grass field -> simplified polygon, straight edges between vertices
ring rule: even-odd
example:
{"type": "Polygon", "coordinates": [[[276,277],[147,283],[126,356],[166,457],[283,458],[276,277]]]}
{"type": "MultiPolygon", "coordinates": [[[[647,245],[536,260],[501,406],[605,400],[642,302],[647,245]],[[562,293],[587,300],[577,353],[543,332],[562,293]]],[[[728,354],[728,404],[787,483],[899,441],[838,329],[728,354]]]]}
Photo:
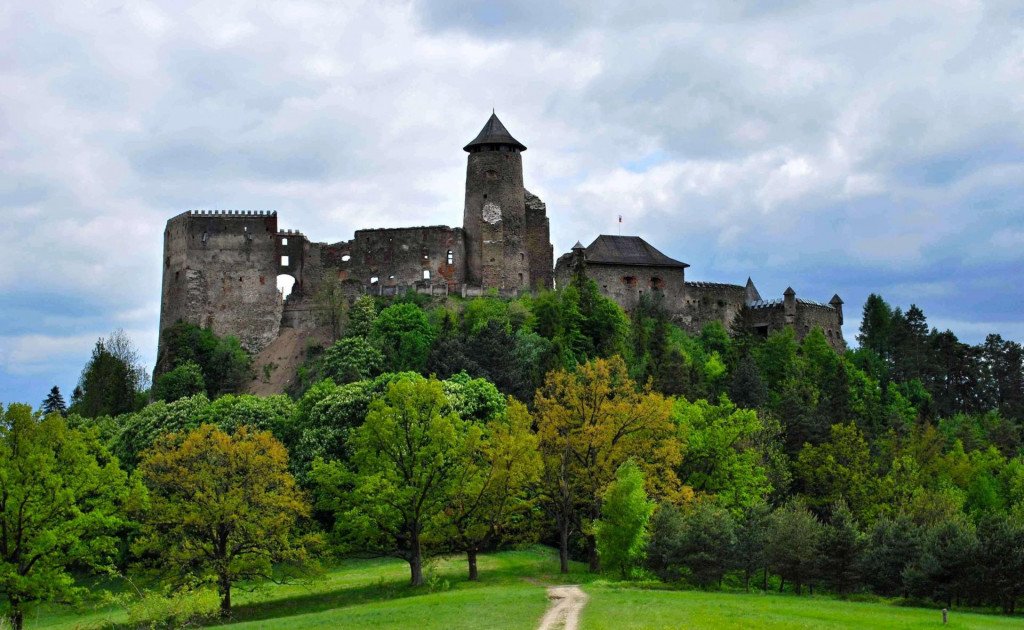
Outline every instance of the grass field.
{"type": "MultiPolygon", "coordinates": [[[[308,628],[412,628],[419,630],[450,628],[534,628],[547,606],[545,585],[581,582],[589,600],[582,612],[582,630],[641,629],[697,629],[726,630],[745,628],[792,629],[820,628],[881,629],[942,628],[940,611],[884,604],[843,602],[826,597],[650,590],[594,581],[578,563],[568,577],[557,573],[557,553],[545,547],[481,556],[479,584],[465,581],[465,560],[460,557],[441,560],[431,569],[433,588],[410,589],[406,563],[393,560],[353,560],[331,570],[311,584],[268,587],[255,592],[236,592],[232,628],[301,630],[308,628]]],[[[77,611],[55,608],[31,613],[25,627],[61,630],[109,628],[127,619],[123,608],[96,605],[77,611]]],[[[993,629],[1024,628],[1024,619],[952,612],[948,629],[993,629]]]]}
{"type": "Polygon", "coordinates": [[[656,591],[600,585],[585,586],[590,599],[582,614],[581,627],[586,630],[655,630],[668,629],[733,630],[753,628],[774,630],[805,629],[906,629],[931,628],[992,630],[1024,627],[1024,617],[1009,618],[992,615],[968,614],[951,611],[949,625],[942,626],[940,610],[900,607],[887,604],[846,602],[822,597],[680,591],[656,591]]]}

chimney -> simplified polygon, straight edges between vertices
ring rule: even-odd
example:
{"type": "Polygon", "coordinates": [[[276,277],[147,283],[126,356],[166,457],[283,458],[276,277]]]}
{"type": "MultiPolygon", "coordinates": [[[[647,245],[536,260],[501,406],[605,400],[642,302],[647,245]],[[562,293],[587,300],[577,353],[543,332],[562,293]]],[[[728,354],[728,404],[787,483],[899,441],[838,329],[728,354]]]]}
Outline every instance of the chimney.
{"type": "Polygon", "coordinates": [[[784,312],[786,324],[792,326],[795,324],[796,316],[796,295],[792,287],[787,287],[784,293],[784,312]]]}

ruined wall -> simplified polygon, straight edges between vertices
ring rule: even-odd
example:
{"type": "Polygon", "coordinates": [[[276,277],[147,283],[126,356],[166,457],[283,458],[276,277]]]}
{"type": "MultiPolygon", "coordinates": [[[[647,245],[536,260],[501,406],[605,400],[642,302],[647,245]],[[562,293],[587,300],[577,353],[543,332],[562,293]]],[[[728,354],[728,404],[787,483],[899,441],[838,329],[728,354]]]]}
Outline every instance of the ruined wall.
{"type": "Polygon", "coordinates": [[[698,334],[706,323],[719,320],[727,329],[746,302],[746,288],[742,286],[718,283],[693,281],[685,283],[685,296],[681,310],[676,311],[675,322],[690,334],[698,334]]]}
{"type": "Polygon", "coordinates": [[[546,204],[536,196],[524,189],[526,216],[526,246],[529,265],[530,289],[553,289],[553,246],[550,239],[549,219],[546,215],[546,204]]]}
{"type": "Polygon", "coordinates": [[[470,153],[468,157],[463,228],[465,232],[466,264],[466,282],[472,285],[500,288],[531,287],[530,267],[527,257],[525,195],[523,181],[521,152],[503,146],[501,150],[487,150],[470,153]]]}
{"type": "Polygon", "coordinates": [[[279,268],[276,213],[241,211],[189,211],[168,220],[164,238],[164,260],[160,331],[180,320],[212,329],[216,335],[237,335],[246,351],[257,352],[277,338],[283,305],[275,284],[279,268]]]}
{"type": "Polygon", "coordinates": [[[336,270],[339,279],[346,281],[358,281],[365,286],[378,285],[384,286],[447,285],[452,289],[465,281],[465,268],[466,248],[463,230],[444,226],[362,230],[356,231],[353,240],[331,244],[320,244],[320,265],[323,270],[336,270]]]}

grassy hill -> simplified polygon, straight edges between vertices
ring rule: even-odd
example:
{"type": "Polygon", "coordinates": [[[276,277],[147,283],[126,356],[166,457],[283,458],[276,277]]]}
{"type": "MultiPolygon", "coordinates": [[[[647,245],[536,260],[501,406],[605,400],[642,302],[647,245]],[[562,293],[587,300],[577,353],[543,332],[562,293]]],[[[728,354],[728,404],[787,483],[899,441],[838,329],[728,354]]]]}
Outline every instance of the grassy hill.
{"type": "MultiPolygon", "coordinates": [[[[650,590],[595,580],[577,563],[568,577],[558,574],[557,552],[540,546],[529,549],[486,555],[479,559],[481,581],[473,584],[465,580],[466,563],[461,556],[439,560],[430,568],[430,587],[418,589],[409,588],[407,564],[391,559],[349,560],[308,584],[264,587],[252,592],[239,592],[231,626],[240,630],[258,629],[353,628],[413,628],[420,630],[459,628],[533,629],[548,605],[545,586],[580,582],[590,598],[582,612],[582,630],[682,628],[724,630],[755,627],[777,629],[834,628],[894,628],[907,629],[941,627],[941,614],[938,610],[899,607],[887,604],[845,602],[826,597],[650,590]]],[[[26,628],[87,629],[122,627],[129,615],[124,608],[95,601],[79,610],[46,608],[26,618],[26,628]]],[[[951,612],[949,629],[997,629],[1022,627],[1024,619],[951,612]]],[[[209,609],[216,606],[216,598],[207,598],[209,609]]]]}

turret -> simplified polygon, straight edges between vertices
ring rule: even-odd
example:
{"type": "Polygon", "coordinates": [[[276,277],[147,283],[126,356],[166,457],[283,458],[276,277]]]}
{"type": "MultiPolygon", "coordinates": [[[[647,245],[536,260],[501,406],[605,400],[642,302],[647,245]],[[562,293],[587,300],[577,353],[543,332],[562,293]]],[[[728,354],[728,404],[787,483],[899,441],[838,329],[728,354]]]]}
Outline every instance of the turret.
{"type": "Polygon", "coordinates": [[[475,139],[463,148],[469,153],[467,168],[464,223],[467,264],[466,269],[466,283],[484,288],[523,289],[530,287],[529,258],[526,239],[526,213],[521,152],[527,148],[511,135],[494,113],[489,119],[475,139]]]}
{"type": "Polygon", "coordinates": [[[795,324],[796,316],[796,295],[792,287],[787,287],[783,294],[784,314],[786,324],[791,326],[795,324]]]}
{"type": "Polygon", "coordinates": [[[829,303],[837,312],[838,316],[838,324],[842,326],[844,322],[843,317],[843,308],[844,301],[837,295],[839,294],[835,294],[832,298],[829,303]]]}

